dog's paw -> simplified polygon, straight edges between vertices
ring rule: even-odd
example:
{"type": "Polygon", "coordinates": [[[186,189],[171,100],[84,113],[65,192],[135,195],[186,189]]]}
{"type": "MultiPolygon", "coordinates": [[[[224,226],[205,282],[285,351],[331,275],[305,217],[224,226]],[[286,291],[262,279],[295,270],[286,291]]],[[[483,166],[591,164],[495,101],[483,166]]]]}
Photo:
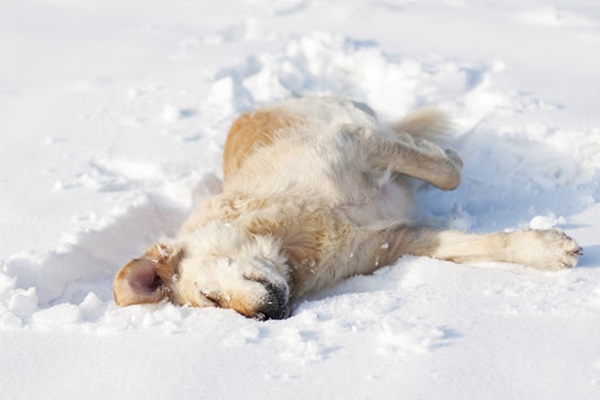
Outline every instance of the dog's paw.
{"type": "Polygon", "coordinates": [[[458,152],[453,149],[449,148],[447,148],[443,150],[446,154],[446,155],[454,167],[458,169],[458,170],[462,170],[463,166],[463,162],[458,152]]]}
{"type": "Polygon", "coordinates": [[[521,233],[527,236],[525,240],[520,243],[520,247],[524,245],[530,248],[526,252],[526,259],[524,263],[540,270],[555,271],[573,267],[577,264],[579,257],[583,254],[582,249],[577,242],[560,230],[553,229],[551,230],[532,230],[521,233]]]}
{"type": "Polygon", "coordinates": [[[438,180],[432,183],[441,190],[454,190],[460,185],[461,179],[461,174],[463,163],[458,153],[452,149],[444,149],[445,158],[439,165],[437,176],[438,180]]]}

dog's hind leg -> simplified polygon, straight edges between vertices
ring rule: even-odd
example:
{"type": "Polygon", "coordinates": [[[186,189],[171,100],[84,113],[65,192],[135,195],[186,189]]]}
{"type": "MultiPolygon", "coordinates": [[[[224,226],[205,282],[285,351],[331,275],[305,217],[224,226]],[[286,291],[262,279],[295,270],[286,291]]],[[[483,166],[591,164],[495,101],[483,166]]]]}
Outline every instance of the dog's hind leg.
{"type": "Polygon", "coordinates": [[[431,257],[460,263],[483,262],[506,262],[525,265],[542,270],[558,270],[575,266],[583,251],[576,242],[559,230],[531,230],[511,232],[499,232],[481,235],[454,231],[437,230],[428,228],[400,226],[379,232],[378,240],[381,244],[376,256],[387,263],[391,263],[401,256],[406,254],[431,257]]]}
{"type": "Polygon", "coordinates": [[[390,169],[397,173],[403,174],[423,180],[443,190],[452,190],[459,186],[461,179],[462,161],[457,152],[451,149],[443,149],[436,144],[425,140],[417,139],[407,133],[399,132],[392,138],[387,138],[377,135],[369,135],[366,140],[365,147],[369,151],[368,156],[374,165],[375,169],[382,170],[390,169]]]}

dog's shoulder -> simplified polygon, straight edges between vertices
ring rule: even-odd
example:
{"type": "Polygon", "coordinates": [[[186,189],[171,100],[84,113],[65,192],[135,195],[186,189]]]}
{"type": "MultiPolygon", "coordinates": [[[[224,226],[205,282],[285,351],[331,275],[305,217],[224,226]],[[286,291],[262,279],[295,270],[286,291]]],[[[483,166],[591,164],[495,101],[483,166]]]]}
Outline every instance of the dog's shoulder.
{"type": "Polygon", "coordinates": [[[304,117],[279,107],[273,108],[264,109],[253,112],[244,113],[235,120],[230,129],[226,140],[223,159],[224,165],[224,176],[226,180],[240,169],[245,160],[258,149],[268,146],[283,136],[285,131],[290,131],[295,126],[306,122],[304,117]]]}

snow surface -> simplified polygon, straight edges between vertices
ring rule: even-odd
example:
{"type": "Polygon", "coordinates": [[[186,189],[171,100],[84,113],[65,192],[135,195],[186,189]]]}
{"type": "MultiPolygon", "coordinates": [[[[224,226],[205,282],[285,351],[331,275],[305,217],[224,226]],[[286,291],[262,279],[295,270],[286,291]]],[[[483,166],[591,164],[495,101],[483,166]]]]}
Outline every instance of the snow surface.
{"type": "Polygon", "coordinates": [[[58,398],[63,399],[307,399],[600,399],[600,176],[600,9],[594,0],[553,1],[479,0],[282,0],[159,1],[17,0],[0,2],[0,391],[2,399],[58,398]],[[354,277],[301,303],[289,320],[261,322],[245,319],[228,310],[179,308],[171,305],[115,307],[110,286],[116,270],[161,235],[173,234],[198,197],[208,192],[220,177],[222,148],[228,126],[237,113],[265,103],[302,94],[336,94],[368,102],[387,121],[424,105],[435,104],[454,116],[455,134],[449,144],[460,150],[465,160],[464,185],[452,194],[429,189],[423,193],[423,219],[449,227],[477,231],[560,227],[586,249],[578,268],[551,274],[503,264],[461,265],[408,256],[370,276],[354,277]]]}

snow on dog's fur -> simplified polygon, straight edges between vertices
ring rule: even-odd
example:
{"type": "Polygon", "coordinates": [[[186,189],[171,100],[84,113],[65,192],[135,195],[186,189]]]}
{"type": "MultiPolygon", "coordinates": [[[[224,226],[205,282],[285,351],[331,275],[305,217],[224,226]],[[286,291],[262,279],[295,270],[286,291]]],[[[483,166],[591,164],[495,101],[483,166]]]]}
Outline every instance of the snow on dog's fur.
{"type": "Polygon", "coordinates": [[[461,263],[491,261],[518,263],[542,270],[558,270],[574,266],[582,252],[577,243],[558,230],[533,230],[481,235],[416,226],[411,219],[415,180],[424,181],[443,190],[452,190],[459,186],[462,162],[456,151],[442,148],[433,142],[447,125],[443,115],[433,110],[418,112],[391,126],[381,125],[367,105],[336,98],[300,98],[241,115],[231,127],[225,146],[223,192],[203,201],[185,223],[176,238],[163,240],[123,267],[114,279],[115,302],[122,306],[168,300],[181,305],[231,308],[246,316],[261,319],[287,317],[294,303],[308,294],[356,274],[365,274],[392,263],[405,254],[433,257],[461,263]]]}

